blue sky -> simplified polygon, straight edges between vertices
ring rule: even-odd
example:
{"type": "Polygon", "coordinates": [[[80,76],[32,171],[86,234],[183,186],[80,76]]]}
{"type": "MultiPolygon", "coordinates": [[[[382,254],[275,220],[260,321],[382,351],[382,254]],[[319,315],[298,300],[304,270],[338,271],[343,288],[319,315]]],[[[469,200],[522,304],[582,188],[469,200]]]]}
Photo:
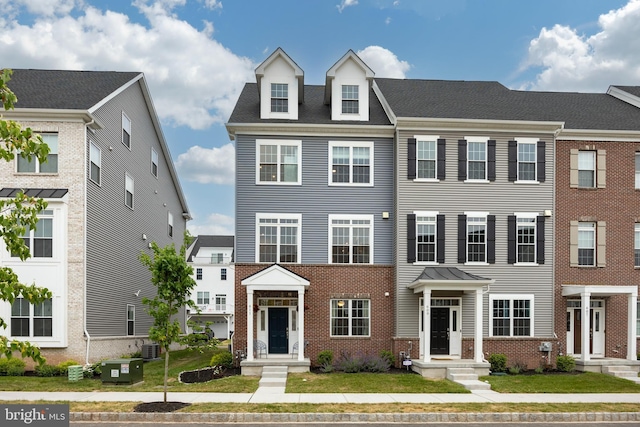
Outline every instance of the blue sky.
{"type": "Polygon", "coordinates": [[[234,147],[223,127],[245,82],[255,82],[254,68],[279,46],[304,70],[306,84],[323,84],[326,71],[351,48],[381,77],[459,80],[495,80],[513,89],[605,92],[610,84],[640,85],[640,0],[548,0],[526,1],[502,0],[65,0],[0,0],[0,55],[3,67],[20,68],[137,71],[144,72],[194,220],[187,224],[192,234],[234,234],[234,147]]]}

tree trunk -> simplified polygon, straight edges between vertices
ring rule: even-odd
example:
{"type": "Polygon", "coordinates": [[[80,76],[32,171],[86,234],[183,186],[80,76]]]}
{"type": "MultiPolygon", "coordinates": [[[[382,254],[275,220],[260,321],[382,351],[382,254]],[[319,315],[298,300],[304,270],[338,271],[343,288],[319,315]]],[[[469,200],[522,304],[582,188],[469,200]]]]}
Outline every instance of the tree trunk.
{"type": "Polygon", "coordinates": [[[168,378],[169,356],[169,347],[165,348],[165,358],[164,379],[164,402],[166,403],[167,402],[167,398],[168,378]]]}

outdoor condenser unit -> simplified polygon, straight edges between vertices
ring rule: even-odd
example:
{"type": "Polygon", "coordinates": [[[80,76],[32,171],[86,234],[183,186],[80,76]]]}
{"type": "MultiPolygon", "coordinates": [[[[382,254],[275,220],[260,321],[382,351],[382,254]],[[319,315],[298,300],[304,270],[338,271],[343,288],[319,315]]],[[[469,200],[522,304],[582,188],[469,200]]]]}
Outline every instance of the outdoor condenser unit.
{"type": "Polygon", "coordinates": [[[153,343],[151,344],[144,344],[142,345],[142,349],[141,351],[143,360],[147,361],[150,360],[158,359],[160,354],[159,350],[159,344],[153,343]]]}

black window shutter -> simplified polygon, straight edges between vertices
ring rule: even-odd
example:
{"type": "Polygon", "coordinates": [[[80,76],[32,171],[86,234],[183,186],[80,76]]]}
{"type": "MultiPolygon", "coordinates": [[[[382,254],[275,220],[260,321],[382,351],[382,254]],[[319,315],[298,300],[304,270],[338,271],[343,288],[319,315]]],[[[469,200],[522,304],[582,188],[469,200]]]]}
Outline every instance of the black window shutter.
{"type": "Polygon", "coordinates": [[[546,178],[546,173],[545,164],[546,166],[545,157],[545,141],[537,141],[537,180],[540,182],[544,182],[546,178]]]}
{"type": "Polygon", "coordinates": [[[408,214],[407,217],[407,262],[412,263],[416,262],[416,214],[408,214]]]}
{"type": "Polygon", "coordinates": [[[467,176],[467,140],[458,140],[458,180],[462,181],[466,180],[467,176]]]}
{"type": "Polygon", "coordinates": [[[495,215],[488,215],[487,218],[487,262],[490,264],[495,264],[495,215]]]}
{"type": "Polygon", "coordinates": [[[536,234],[537,232],[536,241],[536,258],[538,264],[545,264],[545,216],[538,216],[536,219],[536,234]]]}
{"type": "Polygon", "coordinates": [[[416,163],[417,155],[417,142],[415,138],[408,138],[408,158],[407,156],[408,162],[407,166],[408,174],[408,179],[416,179],[417,174],[416,169],[417,167],[416,163]]]}
{"type": "Polygon", "coordinates": [[[517,180],[517,141],[513,140],[508,141],[508,181],[513,182],[517,180]]]}
{"type": "Polygon", "coordinates": [[[516,244],[516,237],[517,233],[516,222],[516,216],[511,215],[507,217],[508,221],[508,264],[516,264],[516,255],[517,251],[516,244]]]}
{"type": "Polygon", "coordinates": [[[437,224],[437,233],[436,240],[437,246],[436,261],[439,263],[445,263],[445,216],[441,214],[436,216],[437,224]]]}
{"type": "Polygon", "coordinates": [[[467,258],[466,242],[467,238],[466,228],[466,215],[460,214],[458,217],[458,262],[463,264],[466,262],[467,258]]]}
{"type": "Polygon", "coordinates": [[[446,173],[445,169],[446,169],[446,139],[438,139],[437,144],[437,179],[441,180],[445,180],[446,173]]]}
{"type": "Polygon", "coordinates": [[[487,149],[488,147],[487,177],[489,181],[495,181],[496,177],[496,140],[488,140],[487,149]]]}

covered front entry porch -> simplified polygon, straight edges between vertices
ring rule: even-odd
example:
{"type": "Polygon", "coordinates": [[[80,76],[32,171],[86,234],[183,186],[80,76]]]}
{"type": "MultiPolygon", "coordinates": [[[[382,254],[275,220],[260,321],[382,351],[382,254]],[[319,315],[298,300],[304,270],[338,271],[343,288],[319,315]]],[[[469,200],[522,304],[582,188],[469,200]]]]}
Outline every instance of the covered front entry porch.
{"type": "Polygon", "coordinates": [[[453,267],[426,267],[417,279],[406,287],[416,294],[420,294],[419,313],[419,357],[411,361],[411,368],[425,377],[436,378],[444,378],[449,368],[471,368],[479,375],[487,375],[490,364],[485,361],[483,353],[483,296],[495,280],[474,275],[453,267]],[[463,306],[473,310],[473,316],[467,316],[468,326],[473,328],[472,344],[473,350],[473,359],[462,359],[463,325],[463,306]]]}
{"type": "Polygon", "coordinates": [[[275,264],[241,281],[241,285],[245,287],[247,300],[247,344],[246,359],[241,363],[242,375],[260,375],[263,366],[289,366],[289,372],[309,371],[310,360],[305,357],[305,324],[304,320],[305,300],[305,292],[309,287],[309,281],[279,265],[275,264]]]}

